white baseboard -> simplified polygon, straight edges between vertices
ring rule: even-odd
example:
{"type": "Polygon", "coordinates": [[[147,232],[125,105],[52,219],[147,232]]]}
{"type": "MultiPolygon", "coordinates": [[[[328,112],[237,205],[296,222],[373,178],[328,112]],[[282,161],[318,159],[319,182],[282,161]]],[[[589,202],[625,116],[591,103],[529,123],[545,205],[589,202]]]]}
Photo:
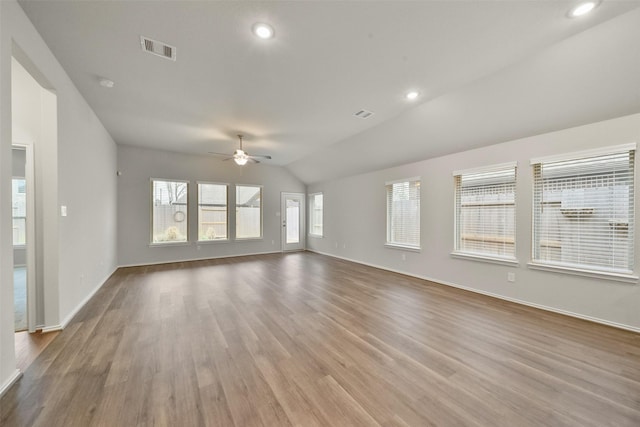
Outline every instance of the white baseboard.
{"type": "Polygon", "coordinates": [[[6,393],[13,384],[21,378],[22,374],[22,372],[18,369],[16,369],[12,375],[0,386],[0,398],[6,393]]]}
{"type": "Polygon", "coordinates": [[[278,254],[282,253],[282,249],[277,251],[271,251],[250,253],[236,254],[216,256],[210,256],[199,258],[185,259],[177,260],[159,261],[157,262],[143,263],[123,264],[118,266],[118,268],[135,267],[142,267],[147,266],[167,264],[184,262],[201,261],[213,259],[219,259],[240,257],[260,255],[273,254],[278,254]]]}
{"type": "Polygon", "coordinates": [[[41,333],[47,333],[51,332],[60,331],[64,328],[63,327],[61,324],[59,324],[55,325],[45,326],[41,328],[41,333]]]}
{"type": "Polygon", "coordinates": [[[73,318],[84,306],[97,292],[115,272],[118,267],[115,267],[112,272],[107,275],[107,277],[102,280],[68,315],[62,320],[60,324],[49,325],[41,327],[41,332],[44,333],[59,331],[63,330],[70,322],[73,318]]]}
{"type": "Polygon", "coordinates": [[[453,287],[480,294],[507,301],[539,309],[560,314],[609,326],[638,333],[640,333],[640,327],[636,327],[586,315],[522,300],[501,295],[446,281],[425,276],[417,275],[409,272],[397,270],[383,266],[357,260],[315,250],[307,249],[307,251],[364,265],[396,273],[432,282],[439,284],[453,287]]]}

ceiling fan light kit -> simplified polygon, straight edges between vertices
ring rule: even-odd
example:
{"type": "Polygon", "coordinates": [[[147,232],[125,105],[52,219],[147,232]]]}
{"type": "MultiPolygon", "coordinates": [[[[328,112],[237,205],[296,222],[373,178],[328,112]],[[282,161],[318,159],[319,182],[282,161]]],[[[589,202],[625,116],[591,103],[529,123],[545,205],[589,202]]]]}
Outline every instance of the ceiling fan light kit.
{"type": "Polygon", "coordinates": [[[236,151],[233,156],[235,163],[241,166],[245,165],[249,159],[246,153],[242,150],[236,150],[236,151]]]}

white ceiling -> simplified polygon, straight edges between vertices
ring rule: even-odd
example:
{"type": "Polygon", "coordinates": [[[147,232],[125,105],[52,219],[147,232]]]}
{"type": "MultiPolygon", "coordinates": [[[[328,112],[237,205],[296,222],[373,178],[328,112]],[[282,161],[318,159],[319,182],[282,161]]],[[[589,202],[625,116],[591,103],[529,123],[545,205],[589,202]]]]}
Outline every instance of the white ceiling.
{"type": "Polygon", "coordinates": [[[307,183],[489,144],[586,122],[640,111],[640,93],[634,92],[638,86],[640,22],[639,1],[604,1],[591,15],[578,19],[565,18],[572,1],[416,1],[334,2],[54,1],[22,0],[20,4],[117,143],[206,155],[210,151],[231,153],[236,147],[238,131],[246,135],[246,151],[274,156],[264,163],[285,166],[307,183]],[[141,34],[177,47],[177,62],[146,54],[140,47],[141,34]],[[260,20],[274,25],[277,37],[267,41],[254,38],[250,26],[260,20]],[[581,90],[603,76],[610,79],[589,98],[581,90]],[[402,97],[408,89],[417,89],[423,95],[412,104],[402,97]],[[376,113],[365,121],[352,115],[362,108],[376,113]],[[103,76],[116,82],[114,89],[105,89],[97,83],[103,76]]]}

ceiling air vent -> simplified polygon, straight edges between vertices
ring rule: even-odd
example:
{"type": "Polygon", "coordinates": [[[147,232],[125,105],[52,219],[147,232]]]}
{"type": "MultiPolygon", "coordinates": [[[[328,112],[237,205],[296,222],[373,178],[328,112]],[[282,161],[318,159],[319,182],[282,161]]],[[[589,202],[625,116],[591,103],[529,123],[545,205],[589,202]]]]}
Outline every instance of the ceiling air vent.
{"type": "Polygon", "coordinates": [[[142,36],[140,37],[141,45],[142,49],[146,52],[171,60],[176,61],[176,48],[163,42],[155,40],[142,36]]]}
{"type": "Polygon", "coordinates": [[[362,119],[366,119],[372,116],[374,113],[370,111],[366,110],[363,109],[355,113],[354,115],[362,119]]]}

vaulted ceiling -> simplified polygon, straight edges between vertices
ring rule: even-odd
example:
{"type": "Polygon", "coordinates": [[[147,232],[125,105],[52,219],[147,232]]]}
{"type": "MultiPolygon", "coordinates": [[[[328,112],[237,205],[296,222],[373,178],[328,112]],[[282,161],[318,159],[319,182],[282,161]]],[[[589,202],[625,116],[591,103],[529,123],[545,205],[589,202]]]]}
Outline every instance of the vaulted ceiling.
{"type": "Polygon", "coordinates": [[[638,1],[604,1],[588,16],[570,19],[566,16],[574,1],[414,1],[333,2],[103,1],[23,1],[19,3],[117,143],[205,155],[210,151],[231,153],[237,146],[237,132],[245,135],[245,150],[274,157],[264,163],[285,166],[307,183],[324,180],[626,114],[640,112],[640,10],[638,1]],[[140,35],[175,46],[176,62],[148,54],[141,49],[140,35]],[[257,39],[250,30],[255,22],[267,22],[275,28],[274,39],[257,39]],[[366,120],[353,115],[361,108],[375,113],[366,120]],[[413,102],[403,96],[411,89],[421,93],[413,102]],[[98,83],[106,77],[116,84],[107,89],[98,83]]]}

